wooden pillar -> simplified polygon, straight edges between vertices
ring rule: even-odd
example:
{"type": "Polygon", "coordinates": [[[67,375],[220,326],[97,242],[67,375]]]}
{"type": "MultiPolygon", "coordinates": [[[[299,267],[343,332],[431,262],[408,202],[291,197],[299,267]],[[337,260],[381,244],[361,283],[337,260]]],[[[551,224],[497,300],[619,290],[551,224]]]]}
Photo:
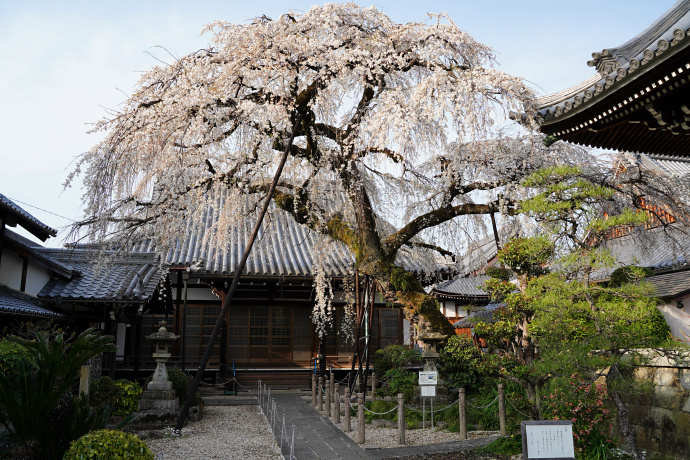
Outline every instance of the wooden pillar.
{"type": "Polygon", "coordinates": [[[459,408],[459,432],[461,440],[466,440],[467,438],[466,410],[465,392],[465,388],[459,388],[459,398],[458,402],[459,408]]]}
{"type": "MultiPolygon", "coordinates": [[[[117,380],[115,375],[116,371],[116,357],[117,351],[113,351],[112,353],[109,353],[110,357],[109,368],[109,377],[114,380],[117,380]]],[[[110,335],[117,338],[117,320],[109,319],[109,323],[110,335]]]]}
{"type": "Polygon", "coordinates": [[[401,392],[397,395],[398,407],[398,430],[399,438],[398,445],[405,445],[405,429],[404,406],[404,396],[401,392]]]}
{"type": "Polygon", "coordinates": [[[141,342],[142,326],[143,318],[141,315],[137,315],[135,322],[134,353],[134,358],[133,369],[134,373],[133,377],[135,382],[138,380],[139,376],[141,356],[141,342]]]}
{"type": "Polygon", "coordinates": [[[320,375],[318,382],[318,394],[319,392],[318,408],[319,412],[323,412],[323,397],[324,377],[320,375]]]}
{"type": "MultiPolygon", "coordinates": [[[[220,354],[219,358],[220,360],[219,371],[221,382],[225,382],[227,377],[227,359],[228,337],[228,313],[224,318],[221,326],[220,337],[220,354]]],[[[221,291],[221,305],[223,304],[226,296],[225,292],[221,291]]]]}
{"type": "Polygon", "coordinates": [[[312,389],[311,387],[312,393],[312,406],[316,408],[317,403],[316,401],[317,389],[316,374],[312,374],[312,389]]]}
{"type": "Polygon", "coordinates": [[[507,436],[506,423],[506,416],[505,399],[505,395],[504,384],[498,384],[498,398],[499,414],[499,418],[500,430],[501,436],[507,436]]]}
{"type": "Polygon", "coordinates": [[[358,426],[357,441],[360,445],[365,443],[365,423],[364,400],[364,394],[360,392],[358,395],[358,426]]]}
{"type": "Polygon", "coordinates": [[[351,395],[349,386],[345,388],[345,427],[344,432],[351,432],[351,408],[350,403],[351,395]]]}
{"type": "Polygon", "coordinates": [[[340,417],[341,415],[340,413],[341,411],[339,395],[339,383],[335,383],[334,396],[334,400],[335,404],[334,409],[334,420],[335,424],[339,424],[341,421],[340,417]]]}
{"type": "Polygon", "coordinates": [[[334,402],[334,394],[335,388],[334,377],[334,373],[332,369],[330,370],[329,387],[329,400],[330,402],[334,402]]]}

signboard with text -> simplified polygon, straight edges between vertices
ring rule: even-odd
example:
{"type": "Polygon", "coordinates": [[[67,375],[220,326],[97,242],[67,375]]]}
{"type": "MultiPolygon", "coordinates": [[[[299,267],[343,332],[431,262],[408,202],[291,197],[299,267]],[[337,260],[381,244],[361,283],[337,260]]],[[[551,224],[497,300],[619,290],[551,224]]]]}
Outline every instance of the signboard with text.
{"type": "Polygon", "coordinates": [[[422,385],[421,387],[420,385],[421,392],[421,396],[424,397],[435,397],[436,395],[436,386],[434,385],[422,385]]]}
{"type": "Polygon", "coordinates": [[[438,385],[438,372],[432,371],[419,371],[419,386],[430,385],[438,385]]]}
{"type": "Polygon", "coordinates": [[[572,427],[572,421],[523,421],[521,425],[523,453],[523,460],[539,459],[544,460],[574,460],[574,447],[572,427]]]}

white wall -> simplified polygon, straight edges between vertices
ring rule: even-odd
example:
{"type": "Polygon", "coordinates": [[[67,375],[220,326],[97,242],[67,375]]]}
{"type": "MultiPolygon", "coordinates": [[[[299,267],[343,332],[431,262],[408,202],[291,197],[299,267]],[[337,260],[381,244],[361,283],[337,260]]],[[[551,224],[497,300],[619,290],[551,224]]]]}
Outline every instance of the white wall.
{"type": "Polygon", "coordinates": [[[677,303],[674,299],[668,300],[663,304],[659,306],[659,310],[663,313],[665,319],[671,330],[672,335],[682,341],[690,343],[690,296],[685,296],[682,300],[684,307],[683,309],[677,309],[677,303]]]}
{"type": "Polygon", "coordinates": [[[20,289],[23,261],[16,252],[5,247],[2,253],[2,258],[0,262],[0,283],[4,284],[13,289],[18,290],[20,289]]]}
{"type": "MultiPolygon", "coordinates": [[[[37,295],[50,279],[50,277],[46,268],[35,263],[30,260],[27,269],[27,278],[25,292],[30,295],[35,296],[37,295]]],[[[21,268],[20,273],[21,275],[21,268]]]]}

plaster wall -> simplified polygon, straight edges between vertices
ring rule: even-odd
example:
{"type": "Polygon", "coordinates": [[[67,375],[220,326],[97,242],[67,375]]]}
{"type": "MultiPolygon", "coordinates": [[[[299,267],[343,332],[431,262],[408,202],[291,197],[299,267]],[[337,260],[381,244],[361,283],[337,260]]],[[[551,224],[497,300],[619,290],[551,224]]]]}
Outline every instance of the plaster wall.
{"type": "Polygon", "coordinates": [[[659,305],[659,309],[662,313],[674,337],[683,342],[690,343],[690,296],[680,299],[685,307],[681,309],[677,308],[677,301],[674,299],[664,299],[664,303],[659,305]]]}
{"type": "Polygon", "coordinates": [[[0,283],[4,284],[13,289],[18,290],[20,289],[23,261],[15,251],[7,248],[3,248],[2,258],[0,264],[0,283]]]}
{"type": "Polygon", "coordinates": [[[31,261],[30,260],[27,269],[27,278],[25,292],[30,295],[35,296],[37,295],[50,279],[47,270],[43,267],[31,261]]]}

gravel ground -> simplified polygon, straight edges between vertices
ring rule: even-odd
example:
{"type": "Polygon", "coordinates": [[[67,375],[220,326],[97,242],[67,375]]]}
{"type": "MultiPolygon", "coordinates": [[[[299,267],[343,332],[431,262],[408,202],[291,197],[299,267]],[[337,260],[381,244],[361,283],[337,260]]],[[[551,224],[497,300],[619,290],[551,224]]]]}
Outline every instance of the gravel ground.
{"type": "Polygon", "coordinates": [[[171,437],[172,428],[164,430],[166,437],[158,439],[149,438],[145,440],[157,460],[184,460],[200,458],[211,459],[231,459],[254,460],[283,459],[279,447],[257,405],[249,406],[206,406],[202,420],[198,422],[189,422],[180,438],[171,437]]]}

